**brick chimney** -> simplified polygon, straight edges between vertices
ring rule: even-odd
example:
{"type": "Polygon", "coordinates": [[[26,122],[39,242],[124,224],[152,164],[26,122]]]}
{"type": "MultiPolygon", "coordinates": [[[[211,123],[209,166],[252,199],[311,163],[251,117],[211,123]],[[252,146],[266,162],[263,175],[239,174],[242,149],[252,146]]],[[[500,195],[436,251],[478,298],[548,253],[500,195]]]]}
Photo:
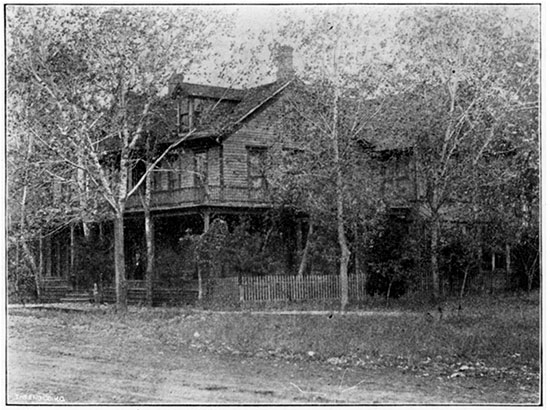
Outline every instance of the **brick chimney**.
{"type": "Polygon", "coordinates": [[[274,63],[277,69],[277,80],[287,80],[293,77],[295,73],[293,62],[293,47],[287,45],[279,46],[275,53],[274,63]]]}

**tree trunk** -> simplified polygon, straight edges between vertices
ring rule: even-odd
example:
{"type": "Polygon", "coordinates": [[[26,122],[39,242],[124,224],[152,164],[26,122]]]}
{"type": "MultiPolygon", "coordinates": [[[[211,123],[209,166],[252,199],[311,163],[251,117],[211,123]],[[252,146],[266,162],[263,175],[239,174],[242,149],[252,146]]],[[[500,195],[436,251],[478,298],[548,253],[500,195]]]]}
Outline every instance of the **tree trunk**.
{"type": "Polygon", "coordinates": [[[332,119],[332,130],[331,135],[333,150],[333,158],[336,169],[336,186],[337,194],[336,199],[338,240],[341,252],[340,259],[340,273],[341,295],[341,311],[344,312],[348,304],[349,297],[348,292],[348,265],[350,258],[350,252],[345,233],[344,204],[344,180],[339,149],[339,135],[338,131],[339,113],[339,89],[337,83],[334,89],[334,93],[332,119]]]}
{"type": "Polygon", "coordinates": [[[438,262],[439,234],[439,219],[431,217],[430,226],[430,265],[432,277],[432,295],[434,300],[438,301],[440,297],[440,278],[438,262]]]}
{"type": "Polygon", "coordinates": [[[26,242],[26,241],[22,240],[21,243],[21,247],[23,251],[23,255],[27,262],[30,268],[33,273],[36,273],[38,269],[34,257],[33,253],[26,242]]]}
{"type": "Polygon", "coordinates": [[[42,230],[40,230],[39,233],[39,245],[38,243],[39,251],[39,263],[37,271],[35,275],[35,282],[38,301],[41,297],[41,279],[43,274],[44,268],[44,255],[43,248],[44,244],[43,243],[42,230]]]}
{"type": "Polygon", "coordinates": [[[306,244],[302,253],[300,266],[299,269],[298,273],[298,277],[303,277],[306,269],[309,255],[312,241],[313,229],[313,225],[312,221],[308,221],[308,231],[306,239],[306,244]]]}
{"type": "Polygon", "coordinates": [[[506,267],[506,285],[507,289],[511,289],[511,247],[509,243],[506,243],[505,247],[506,267]]]}
{"type": "Polygon", "coordinates": [[[19,281],[21,273],[20,250],[20,241],[22,245],[25,243],[24,234],[25,234],[26,206],[27,186],[25,180],[25,185],[23,188],[21,207],[20,235],[19,239],[16,246],[16,262],[15,273],[16,271],[15,280],[15,284],[16,290],[24,305],[23,295],[20,294],[19,281]]]}
{"type": "Polygon", "coordinates": [[[478,170],[474,162],[474,169],[475,173],[474,182],[474,192],[473,203],[475,238],[476,258],[477,272],[478,276],[482,278],[483,269],[482,268],[483,251],[482,238],[481,225],[479,219],[480,208],[479,187],[480,179],[478,176],[478,170]]]}
{"type": "Polygon", "coordinates": [[[491,264],[490,281],[490,285],[489,292],[492,294],[494,290],[493,288],[494,286],[494,277],[496,266],[496,255],[494,251],[492,251],[491,256],[491,264]]]}
{"type": "Polygon", "coordinates": [[[125,265],[124,242],[124,226],[123,211],[116,212],[114,223],[114,247],[115,269],[115,280],[116,298],[117,308],[123,311],[127,311],[127,286],[125,274],[125,265]]]}
{"type": "Polygon", "coordinates": [[[303,243],[302,223],[301,219],[296,222],[295,230],[296,234],[296,249],[295,247],[296,254],[296,258],[301,260],[301,256],[304,248],[303,243]]]}
{"type": "Polygon", "coordinates": [[[463,279],[461,287],[460,295],[459,298],[461,302],[462,300],[464,295],[466,282],[467,280],[468,273],[469,267],[467,267],[464,271],[463,279]]]}
{"type": "Polygon", "coordinates": [[[197,266],[198,286],[198,299],[200,302],[203,298],[202,278],[202,274],[201,263],[199,258],[196,259],[197,266]]]}
{"type": "Polygon", "coordinates": [[[389,300],[391,291],[392,283],[393,285],[393,280],[390,280],[387,291],[386,300],[386,307],[390,306],[389,305],[389,300]]]}
{"type": "MultiPolygon", "coordinates": [[[[124,214],[128,191],[130,158],[130,129],[128,123],[126,108],[126,102],[122,101],[123,122],[121,135],[122,137],[122,147],[120,155],[119,168],[116,191],[116,198],[112,202],[112,206],[114,210],[114,239],[115,279],[117,307],[120,311],[127,311],[127,286],[125,268],[124,235],[124,214]]],[[[124,100],[126,94],[122,93],[124,100]]],[[[110,182],[104,181],[106,185],[110,182]]]]}
{"type": "Polygon", "coordinates": [[[78,289],[78,279],[76,275],[74,267],[75,265],[75,227],[73,222],[70,225],[70,263],[69,261],[70,276],[73,287],[73,291],[78,289]]]}
{"type": "Polygon", "coordinates": [[[17,238],[15,246],[16,246],[15,253],[15,263],[13,271],[14,273],[14,277],[13,275],[14,280],[13,284],[14,286],[15,292],[17,296],[24,305],[24,301],[21,296],[19,287],[20,267],[20,242],[22,239],[17,238]]]}
{"type": "Polygon", "coordinates": [[[531,292],[535,275],[536,271],[537,273],[536,267],[538,259],[538,253],[537,253],[530,268],[526,266],[526,270],[528,277],[528,292],[531,292]]]}
{"type": "MultiPolygon", "coordinates": [[[[154,265],[155,252],[154,245],[154,224],[150,213],[152,194],[152,173],[147,173],[145,181],[145,193],[144,208],[146,251],[147,262],[146,263],[145,275],[146,297],[146,302],[147,306],[153,306],[153,287],[154,265]]],[[[152,158],[151,148],[151,137],[147,134],[147,150],[146,154],[147,158],[147,168],[149,164],[152,158]]]]}
{"type": "MultiPolygon", "coordinates": [[[[146,262],[145,276],[146,296],[146,302],[147,306],[152,306],[153,302],[153,287],[154,265],[155,250],[154,249],[154,225],[153,220],[150,214],[150,209],[148,204],[144,209],[145,221],[145,228],[146,250],[147,261],[146,262]]],[[[150,193],[146,193],[146,197],[150,197],[150,193]]]]}
{"type": "MultiPolygon", "coordinates": [[[[38,298],[40,295],[40,279],[38,275],[38,269],[32,252],[29,248],[25,240],[23,238],[21,241],[21,248],[23,252],[23,256],[27,261],[33,275],[34,280],[35,284],[35,289],[38,298]]],[[[19,291],[18,286],[17,289],[19,291]]]]}
{"type": "MultiPolygon", "coordinates": [[[[80,195],[79,196],[80,207],[83,215],[87,205],[88,191],[87,178],[84,171],[84,159],[83,147],[79,146],[77,151],[79,168],[77,168],[76,172],[77,184],[79,188],[80,195]]],[[[83,235],[86,241],[90,238],[90,230],[89,223],[84,220],[82,222],[83,235]]]]}

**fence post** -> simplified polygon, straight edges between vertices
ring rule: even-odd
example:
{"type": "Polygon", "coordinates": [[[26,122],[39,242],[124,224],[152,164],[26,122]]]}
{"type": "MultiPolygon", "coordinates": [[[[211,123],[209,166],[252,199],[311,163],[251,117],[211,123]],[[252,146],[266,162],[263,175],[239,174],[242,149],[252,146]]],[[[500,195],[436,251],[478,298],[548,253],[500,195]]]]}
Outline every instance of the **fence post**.
{"type": "Polygon", "coordinates": [[[241,276],[239,281],[239,278],[237,278],[238,282],[239,297],[239,301],[240,303],[244,302],[244,288],[243,283],[244,277],[241,276]]]}

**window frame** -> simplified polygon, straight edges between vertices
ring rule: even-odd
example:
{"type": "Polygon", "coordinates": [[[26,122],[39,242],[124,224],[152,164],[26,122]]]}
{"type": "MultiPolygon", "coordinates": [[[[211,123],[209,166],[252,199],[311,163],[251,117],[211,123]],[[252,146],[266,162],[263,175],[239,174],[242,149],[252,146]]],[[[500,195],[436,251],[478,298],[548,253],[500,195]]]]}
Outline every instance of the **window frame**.
{"type": "Polygon", "coordinates": [[[266,163],[267,157],[267,153],[268,147],[264,146],[247,146],[247,188],[250,190],[263,190],[267,189],[266,163]],[[258,164],[259,172],[254,174],[252,173],[253,169],[252,163],[252,159],[254,155],[258,155],[260,163],[258,164]],[[259,188],[254,186],[254,180],[261,180],[259,188]]]}

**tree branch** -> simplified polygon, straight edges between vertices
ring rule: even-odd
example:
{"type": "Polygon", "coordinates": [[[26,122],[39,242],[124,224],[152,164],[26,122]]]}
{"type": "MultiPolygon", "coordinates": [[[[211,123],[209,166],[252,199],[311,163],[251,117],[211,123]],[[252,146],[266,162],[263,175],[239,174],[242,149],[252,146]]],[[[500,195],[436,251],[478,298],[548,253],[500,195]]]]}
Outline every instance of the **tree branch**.
{"type": "Polygon", "coordinates": [[[126,198],[128,198],[136,192],[145,180],[147,176],[166,155],[173,149],[189,138],[192,135],[196,132],[196,127],[195,129],[190,130],[187,134],[179,139],[173,143],[163,151],[161,155],[148,167],[142,176],[131,190],[126,194],[126,198]]]}

